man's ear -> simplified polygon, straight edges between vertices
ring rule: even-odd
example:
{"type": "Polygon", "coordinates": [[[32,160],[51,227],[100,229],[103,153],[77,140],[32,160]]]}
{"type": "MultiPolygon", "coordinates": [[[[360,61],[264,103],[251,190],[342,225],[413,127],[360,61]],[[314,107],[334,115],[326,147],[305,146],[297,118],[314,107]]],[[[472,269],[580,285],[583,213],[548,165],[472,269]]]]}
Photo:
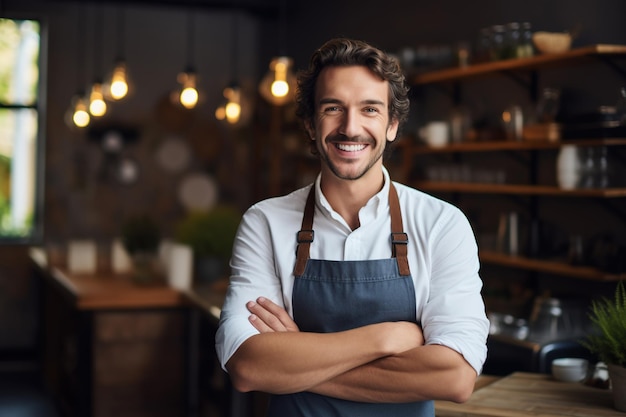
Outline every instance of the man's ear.
{"type": "Polygon", "coordinates": [[[396,138],[398,131],[399,125],[399,121],[396,119],[392,119],[387,128],[386,138],[388,142],[393,142],[396,138]]]}
{"type": "Polygon", "coordinates": [[[314,128],[313,128],[310,120],[308,120],[304,122],[304,126],[306,130],[308,135],[309,135],[309,139],[314,140],[315,138],[315,132],[314,128]]]}

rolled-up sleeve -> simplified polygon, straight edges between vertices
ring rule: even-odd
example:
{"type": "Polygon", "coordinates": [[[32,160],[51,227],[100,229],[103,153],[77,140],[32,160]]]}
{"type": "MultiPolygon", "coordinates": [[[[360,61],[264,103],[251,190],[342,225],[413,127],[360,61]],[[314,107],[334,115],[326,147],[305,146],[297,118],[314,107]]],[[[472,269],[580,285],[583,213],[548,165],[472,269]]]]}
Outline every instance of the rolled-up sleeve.
{"type": "Polygon", "coordinates": [[[482,281],[479,275],[478,250],[473,232],[467,218],[459,211],[455,209],[446,212],[451,216],[440,218],[433,230],[429,247],[431,263],[430,290],[427,302],[422,312],[422,322],[426,343],[444,345],[462,354],[466,361],[480,374],[487,355],[486,341],[489,329],[489,325],[481,292],[482,281]]]}
{"type": "Polygon", "coordinates": [[[280,282],[276,275],[276,271],[268,229],[268,224],[261,211],[253,206],[244,214],[235,239],[230,265],[231,269],[230,283],[223,306],[216,336],[216,349],[218,358],[223,369],[230,358],[244,341],[259,333],[248,320],[250,313],[245,306],[247,302],[263,296],[282,306],[283,302],[280,282]]]}

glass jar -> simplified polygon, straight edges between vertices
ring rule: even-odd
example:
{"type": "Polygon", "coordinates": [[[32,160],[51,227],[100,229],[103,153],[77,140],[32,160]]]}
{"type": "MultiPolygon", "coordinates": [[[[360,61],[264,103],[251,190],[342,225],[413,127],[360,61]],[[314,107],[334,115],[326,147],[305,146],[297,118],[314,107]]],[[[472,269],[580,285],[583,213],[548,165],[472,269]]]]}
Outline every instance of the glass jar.
{"type": "Polygon", "coordinates": [[[505,27],[505,31],[503,44],[502,59],[507,59],[518,58],[517,54],[518,48],[520,44],[520,24],[516,22],[510,22],[505,27]]]}
{"type": "Polygon", "coordinates": [[[472,60],[473,63],[482,63],[487,62],[491,60],[491,29],[487,27],[480,29],[476,42],[475,51],[473,55],[472,60]]]}
{"type": "Polygon", "coordinates": [[[620,87],[619,92],[618,99],[616,105],[616,113],[618,120],[621,125],[626,125],[626,87],[620,87]]]}
{"type": "Polygon", "coordinates": [[[560,90],[555,88],[544,88],[537,104],[537,120],[541,123],[547,123],[554,122],[560,108],[560,90]]]}
{"type": "Polygon", "coordinates": [[[609,185],[609,172],[607,148],[608,147],[603,146],[599,147],[589,147],[583,148],[581,159],[581,167],[580,188],[597,189],[607,188],[609,185]]]}
{"type": "Polygon", "coordinates": [[[522,22],[521,27],[520,40],[517,52],[517,56],[521,58],[526,57],[532,57],[534,54],[534,50],[532,40],[532,28],[530,22],[522,22]]]}
{"type": "Polygon", "coordinates": [[[505,36],[506,31],[504,25],[495,25],[491,27],[490,34],[490,57],[492,61],[495,61],[503,59],[505,36]]]}
{"type": "Polygon", "coordinates": [[[562,145],[557,157],[556,168],[557,183],[560,188],[566,190],[575,189],[580,182],[581,174],[581,167],[578,147],[571,145],[562,145]]]}

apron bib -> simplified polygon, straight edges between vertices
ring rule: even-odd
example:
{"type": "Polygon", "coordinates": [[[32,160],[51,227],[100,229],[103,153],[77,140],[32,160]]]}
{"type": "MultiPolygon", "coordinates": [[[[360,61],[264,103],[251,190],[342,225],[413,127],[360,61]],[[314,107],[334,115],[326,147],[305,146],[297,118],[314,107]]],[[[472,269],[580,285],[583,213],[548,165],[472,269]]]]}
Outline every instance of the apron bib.
{"type": "MultiPolygon", "coordinates": [[[[406,257],[408,240],[402,229],[402,223],[396,189],[391,183],[389,195],[392,229],[391,238],[393,257],[388,259],[356,261],[333,261],[309,259],[309,248],[314,236],[312,228],[314,207],[314,186],[310,191],[306,206],[301,230],[298,234],[298,246],[294,287],[292,296],[294,319],[302,332],[336,332],[387,321],[407,321],[416,322],[416,309],[415,292],[406,257]]],[[[367,417],[371,416],[410,417],[434,417],[434,401],[402,403],[363,403],[339,399],[307,392],[271,396],[267,417],[367,417]]]]}

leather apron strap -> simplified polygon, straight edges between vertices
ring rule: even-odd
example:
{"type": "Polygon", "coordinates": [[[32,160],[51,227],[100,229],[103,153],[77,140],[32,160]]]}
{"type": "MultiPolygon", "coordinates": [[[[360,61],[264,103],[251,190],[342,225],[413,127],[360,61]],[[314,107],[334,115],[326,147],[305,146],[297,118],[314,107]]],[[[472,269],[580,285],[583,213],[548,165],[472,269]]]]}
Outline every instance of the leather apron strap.
{"type": "MultiPolygon", "coordinates": [[[[403,231],[403,225],[397,192],[392,182],[389,189],[389,206],[391,222],[391,233],[392,257],[396,258],[400,275],[405,276],[411,275],[407,256],[408,237],[403,231]]],[[[310,245],[313,241],[314,237],[313,224],[313,219],[315,208],[315,185],[313,185],[308,195],[305,207],[301,228],[297,235],[296,263],[294,269],[294,274],[296,277],[301,276],[304,272],[310,251],[310,245]]]]}

